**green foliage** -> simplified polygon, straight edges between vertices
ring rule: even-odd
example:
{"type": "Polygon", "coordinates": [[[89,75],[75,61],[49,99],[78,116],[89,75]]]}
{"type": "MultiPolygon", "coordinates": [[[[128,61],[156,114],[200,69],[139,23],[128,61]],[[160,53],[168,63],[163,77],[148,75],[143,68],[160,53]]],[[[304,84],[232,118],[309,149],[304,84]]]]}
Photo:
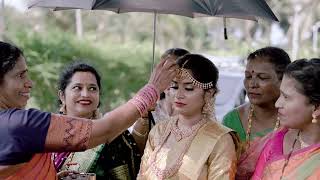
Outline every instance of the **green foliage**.
{"type": "MultiPolygon", "coordinates": [[[[25,12],[20,12],[8,7],[5,9],[6,39],[15,43],[23,49],[28,62],[31,78],[35,81],[31,100],[29,101],[30,107],[38,107],[44,110],[57,111],[57,91],[56,86],[59,75],[65,65],[76,59],[83,59],[96,66],[102,76],[102,105],[113,108],[126,100],[144,84],[149,77],[152,54],[153,28],[153,13],[128,13],[118,14],[107,11],[82,11],[84,39],[80,40],[75,37],[75,15],[73,10],[63,11],[52,11],[40,9],[32,9],[25,12]]],[[[232,19],[227,20],[229,40],[224,40],[222,18],[190,18],[172,15],[158,15],[157,17],[156,57],[160,57],[160,53],[169,48],[176,47],[186,48],[192,52],[208,54],[216,56],[239,56],[244,58],[255,49],[270,45],[271,22],[265,21],[254,22],[232,19]]],[[[281,27],[289,42],[282,47],[290,53],[292,38],[292,26],[294,19],[294,7],[298,4],[302,6],[304,17],[313,17],[304,21],[301,25],[306,31],[310,31],[311,27],[320,18],[320,1],[305,0],[294,2],[289,0],[277,1],[267,0],[269,4],[279,18],[281,27]]],[[[320,55],[312,51],[311,36],[303,39],[301,27],[300,44],[298,57],[316,57],[320,55]]]]}
{"type": "Polygon", "coordinates": [[[146,82],[149,76],[151,57],[151,51],[143,45],[136,46],[127,44],[124,46],[120,44],[96,43],[91,43],[86,40],[78,40],[72,34],[64,33],[56,31],[45,34],[32,33],[24,31],[9,34],[9,39],[22,48],[27,59],[31,78],[34,82],[30,107],[39,107],[43,110],[52,111],[57,111],[57,81],[60,73],[65,65],[74,60],[81,60],[89,63],[96,67],[102,76],[102,97],[101,101],[103,106],[102,110],[112,108],[124,102],[146,82]]]}

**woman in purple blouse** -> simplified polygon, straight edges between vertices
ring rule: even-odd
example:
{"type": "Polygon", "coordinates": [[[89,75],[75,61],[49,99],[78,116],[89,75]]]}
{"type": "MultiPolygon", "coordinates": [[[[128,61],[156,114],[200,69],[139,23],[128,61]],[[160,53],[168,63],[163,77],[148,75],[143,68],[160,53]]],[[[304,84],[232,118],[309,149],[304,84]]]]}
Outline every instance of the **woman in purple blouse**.
{"type": "Polygon", "coordinates": [[[32,87],[32,82],[29,78],[25,57],[20,49],[8,43],[0,42],[0,147],[0,179],[56,179],[56,173],[51,158],[51,153],[44,152],[81,151],[91,148],[103,143],[108,142],[132,125],[136,119],[152,107],[159,97],[159,93],[165,89],[176,74],[177,65],[172,61],[162,61],[158,64],[150,78],[149,83],[140,90],[130,101],[110,112],[105,116],[95,121],[54,114],[33,109],[26,110],[24,109],[30,96],[30,92],[32,87]]]}

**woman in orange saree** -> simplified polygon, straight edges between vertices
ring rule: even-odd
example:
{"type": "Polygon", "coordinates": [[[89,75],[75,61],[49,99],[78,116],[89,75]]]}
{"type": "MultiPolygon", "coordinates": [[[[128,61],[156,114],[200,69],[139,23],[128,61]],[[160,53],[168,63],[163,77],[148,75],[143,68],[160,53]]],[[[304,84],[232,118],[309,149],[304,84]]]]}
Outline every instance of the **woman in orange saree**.
{"type": "Polygon", "coordinates": [[[264,180],[274,179],[278,180],[291,179],[298,180],[306,179],[311,180],[320,178],[320,90],[320,59],[314,59],[308,60],[302,59],[291,63],[287,68],[282,82],[280,88],[281,94],[276,103],[278,110],[278,115],[283,128],[274,133],[266,143],[259,157],[257,165],[252,179],[257,180],[263,179],[264,180]]]}

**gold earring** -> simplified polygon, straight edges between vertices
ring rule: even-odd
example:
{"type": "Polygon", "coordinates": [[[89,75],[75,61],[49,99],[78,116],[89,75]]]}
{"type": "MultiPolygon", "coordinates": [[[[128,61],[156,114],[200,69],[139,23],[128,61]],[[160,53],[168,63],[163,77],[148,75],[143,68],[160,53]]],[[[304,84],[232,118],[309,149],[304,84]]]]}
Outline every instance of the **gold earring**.
{"type": "Polygon", "coordinates": [[[100,111],[98,107],[97,109],[93,111],[93,116],[92,117],[93,119],[97,119],[102,117],[102,113],[101,115],[100,111]]]}
{"type": "Polygon", "coordinates": [[[59,114],[67,115],[66,114],[66,105],[63,103],[60,108],[59,110],[59,114]]]}
{"type": "Polygon", "coordinates": [[[274,130],[275,132],[278,128],[279,130],[280,124],[280,118],[278,116],[275,124],[274,130]]]}
{"type": "Polygon", "coordinates": [[[315,118],[313,118],[312,121],[313,124],[315,124],[319,121],[315,118]]]}
{"type": "Polygon", "coordinates": [[[214,111],[214,101],[215,103],[214,99],[216,98],[213,97],[211,92],[208,91],[206,92],[205,93],[204,99],[205,103],[202,110],[202,114],[207,115],[209,117],[213,115],[214,111]]]}

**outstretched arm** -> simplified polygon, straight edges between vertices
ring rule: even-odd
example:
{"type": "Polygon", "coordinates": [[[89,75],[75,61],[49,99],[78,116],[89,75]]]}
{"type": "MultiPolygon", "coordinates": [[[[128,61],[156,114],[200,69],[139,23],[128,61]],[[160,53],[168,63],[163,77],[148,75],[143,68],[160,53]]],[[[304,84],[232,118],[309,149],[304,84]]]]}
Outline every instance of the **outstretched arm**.
{"type": "Polygon", "coordinates": [[[49,151],[55,150],[56,151],[61,151],[61,149],[76,150],[82,150],[96,146],[103,143],[110,142],[129,127],[144,113],[156,103],[157,98],[154,99],[155,93],[149,93],[148,87],[150,91],[150,85],[156,89],[156,96],[158,97],[160,92],[167,88],[169,84],[176,74],[177,65],[169,57],[161,61],[156,67],[149,80],[149,84],[140,90],[134,98],[125,104],[120,106],[98,120],[93,121],[76,118],[70,118],[63,116],[52,115],[53,122],[51,123],[46,141],[46,150],[49,151]],[[64,136],[58,138],[56,136],[64,136]],[[60,146],[66,146],[64,148],[60,146]]]}
{"type": "MultiPolygon", "coordinates": [[[[0,149],[0,178],[4,177],[17,171],[22,165],[18,163],[24,163],[29,161],[35,153],[47,152],[70,151],[80,151],[111,141],[134,123],[136,119],[142,115],[142,111],[152,107],[151,103],[155,103],[154,96],[152,97],[148,94],[142,99],[137,99],[131,103],[129,102],[121,106],[110,112],[105,116],[98,120],[92,121],[87,119],[75,118],[65,116],[46,113],[35,110],[27,110],[9,109],[1,114],[1,119],[6,119],[7,125],[0,128],[1,136],[0,147],[5,147],[0,149]],[[140,104],[136,103],[141,100],[140,104]]],[[[161,92],[167,87],[176,74],[177,65],[172,61],[162,60],[157,66],[151,76],[149,82],[154,88],[161,92]]]]}

